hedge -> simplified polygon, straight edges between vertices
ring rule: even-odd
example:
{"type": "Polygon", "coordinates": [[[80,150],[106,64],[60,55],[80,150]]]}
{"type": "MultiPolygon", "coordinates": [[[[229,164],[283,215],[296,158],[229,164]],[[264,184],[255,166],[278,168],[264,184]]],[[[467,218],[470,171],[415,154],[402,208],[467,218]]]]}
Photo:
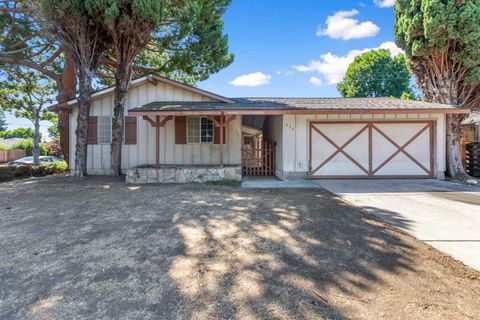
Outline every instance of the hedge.
{"type": "Polygon", "coordinates": [[[44,164],[37,166],[24,165],[20,166],[0,166],[0,181],[7,181],[16,178],[32,177],[33,176],[37,177],[55,174],[60,173],[66,171],[68,167],[66,162],[60,162],[56,163],[52,163],[44,164]]]}
{"type": "MultiPolygon", "coordinates": [[[[32,156],[33,154],[33,139],[25,139],[11,146],[12,149],[22,149],[26,150],[27,157],[28,156],[32,156]]],[[[40,156],[46,156],[48,152],[44,144],[40,143],[39,145],[40,149],[40,156]]]]}

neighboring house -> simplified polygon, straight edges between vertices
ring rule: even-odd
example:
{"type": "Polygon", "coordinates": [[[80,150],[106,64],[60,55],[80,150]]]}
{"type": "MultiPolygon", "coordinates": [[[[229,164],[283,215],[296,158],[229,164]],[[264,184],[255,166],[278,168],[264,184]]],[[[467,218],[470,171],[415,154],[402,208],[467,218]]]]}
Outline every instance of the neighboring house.
{"type": "Polygon", "coordinates": [[[476,142],[480,142],[480,112],[471,112],[462,123],[462,133],[465,143],[476,142]]]}
{"type": "Polygon", "coordinates": [[[11,148],[15,145],[27,139],[19,138],[10,138],[8,139],[0,139],[0,147],[9,148],[11,148]]]}
{"type": "MultiPolygon", "coordinates": [[[[446,113],[467,113],[468,109],[461,109],[446,105],[388,98],[227,98],[154,75],[149,75],[132,81],[126,102],[125,139],[121,165],[129,182],[181,182],[202,181],[225,177],[239,179],[245,174],[263,175],[274,174],[280,179],[329,178],[444,178],[445,162],[446,113]],[[262,143],[252,147],[252,136],[262,143]]],[[[113,87],[93,93],[90,123],[87,167],[90,174],[110,174],[110,149],[113,108],[113,87]]],[[[75,136],[77,117],[76,99],[69,102],[72,108],[70,119],[70,167],[74,168],[75,136]]]]}
{"type": "Polygon", "coordinates": [[[476,153],[471,149],[469,153],[467,150],[468,148],[474,148],[472,145],[468,146],[467,145],[474,142],[480,142],[480,111],[476,111],[471,113],[462,121],[461,130],[461,139],[460,144],[461,156],[463,165],[467,172],[471,175],[477,175],[478,170],[473,169],[474,164],[478,162],[470,158],[476,153]]]}

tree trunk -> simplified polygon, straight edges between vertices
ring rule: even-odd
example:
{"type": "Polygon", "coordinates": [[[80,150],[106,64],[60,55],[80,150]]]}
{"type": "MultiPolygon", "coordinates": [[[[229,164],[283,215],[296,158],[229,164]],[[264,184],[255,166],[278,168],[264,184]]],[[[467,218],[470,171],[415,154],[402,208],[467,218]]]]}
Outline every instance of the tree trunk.
{"type": "Polygon", "coordinates": [[[87,175],[87,145],[88,125],[91,103],[92,82],[94,75],[94,68],[90,67],[86,67],[79,70],[78,69],[79,92],[78,101],[79,111],[77,119],[76,139],[75,168],[74,175],[78,177],[83,177],[87,175]]]}
{"type": "Polygon", "coordinates": [[[447,147],[447,166],[448,172],[450,176],[455,178],[462,177],[466,175],[461,159],[460,148],[460,142],[461,134],[460,125],[461,117],[455,114],[447,115],[447,135],[446,139],[447,147]]]}
{"type": "MultiPolygon", "coordinates": [[[[476,181],[477,179],[470,177],[466,172],[463,166],[460,147],[461,129],[461,122],[464,116],[465,115],[452,114],[448,114],[446,124],[446,157],[447,173],[451,178],[465,182],[468,181],[476,181]]],[[[453,105],[457,105],[461,104],[458,98],[458,82],[447,76],[437,78],[438,91],[429,90],[434,102],[453,105]]]]}
{"type": "Polygon", "coordinates": [[[59,104],[58,121],[58,129],[60,136],[60,146],[65,161],[69,164],[69,153],[70,149],[69,142],[69,116],[71,111],[66,102],[67,101],[75,98],[76,92],[76,77],[74,61],[71,57],[67,56],[65,60],[63,72],[61,77],[57,84],[58,91],[57,100],[59,104]]]}
{"type": "Polygon", "coordinates": [[[131,67],[119,62],[116,73],[116,84],[114,100],[114,114],[112,130],[111,157],[111,165],[112,173],[114,176],[118,176],[122,175],[121,168],[122,146],[124,138],[124,106],[129,85],[131,77],[131,67]]]}
{"type": "Polygon", "coordinates": [[[40,141],[40,129],[39,118],[38,114],[36,114],[33,120],[34,120],[34,128],[33,147],[33,164],[37,166],[40,164],[39,158],[40,156],[40,149],[39,145],[40,141]]]}

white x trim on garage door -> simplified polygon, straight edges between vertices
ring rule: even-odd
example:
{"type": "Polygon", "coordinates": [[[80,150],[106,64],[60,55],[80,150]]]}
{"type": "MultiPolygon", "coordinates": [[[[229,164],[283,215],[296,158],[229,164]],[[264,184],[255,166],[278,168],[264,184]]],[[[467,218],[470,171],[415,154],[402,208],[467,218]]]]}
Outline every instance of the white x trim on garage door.
{"type": "Polygon", "coordinates": [[[310,122],[310,149],[309,178],[433,178],[433,121],[363,122],[358,122],[310,122]]]}

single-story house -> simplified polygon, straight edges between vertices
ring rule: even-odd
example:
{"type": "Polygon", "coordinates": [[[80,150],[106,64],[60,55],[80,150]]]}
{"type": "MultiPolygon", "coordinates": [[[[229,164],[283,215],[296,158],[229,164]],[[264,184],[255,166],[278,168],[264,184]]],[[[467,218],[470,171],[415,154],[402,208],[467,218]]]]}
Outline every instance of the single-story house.
{"type": "MultiPolygon", "coordinates": [[[[228,98],[155,75],[148,75],[132,81],[126,102],[125,139],[122,154],[122,169],[127,175],[127,182],[191,182],[225,178],[240,179],[246,175],[274,175],[281,179],[382,178],[444,178],[445,162],[446,115],[450,113],[468,113],[469,110],[441,104],[385,98],[228,98]]],[[[93,93],[89,127],[87,167],[89,174],[110,175],[110,149],[113,108],[113,87],[93,93]]],[[[70,122],[70,167],[74,168],[75,142],[75,131],[77,120],[76,99],[68,102],[71,107],[70,122]]]]}

